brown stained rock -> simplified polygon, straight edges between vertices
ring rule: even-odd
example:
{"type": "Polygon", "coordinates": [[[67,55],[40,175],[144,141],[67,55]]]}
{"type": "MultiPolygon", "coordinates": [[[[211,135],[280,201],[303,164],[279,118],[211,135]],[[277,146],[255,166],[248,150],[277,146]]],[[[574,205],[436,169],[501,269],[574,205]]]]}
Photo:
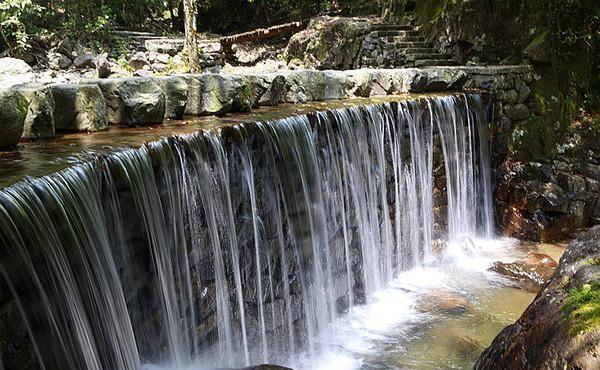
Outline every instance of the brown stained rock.
{"type": "Polygon", "coordinates": [[[558,264],[553,258],[545,254],[533,252],[528,254],[525,258],[522,259],[523,262],[530,265],[536,265],[544,267],[548,267],[555,268],[558,264]]]}
{"type": "Polygon", "coordinates": [[[436,312],[448,314],[463,314],[471,311],[471,304],[466,298],[456,293],[442,290],[443,291],[438,291],[427,294],[421,297],[417,305],[417,310],[424,312],[436,312]]]}
{"type": "Polygon", "coordinates": [[[600,326],[589,324],[581,328],[582,322],[575,317],[565,304],[571,301],[574,289],[597,289],[600,282],[600,226],[596,226],[572,241],[551,278],[517,322],[505,328],[494,340],[477,361],[474,368],[478,370],[551,369],[584,370],[593,370],[600,369],[600,326]]]}
{"type": "Polygon", "coordinates": [[[540,289],[547,279],[549,279],[555,268],[544,265],[543,263],[533,264],[525,263],[520,261],[518,262],[507,263],[501,262],[495,262],[489,270],[504,276],[516,282],[516,285],[522,289],[535,293],[540,289]]]}

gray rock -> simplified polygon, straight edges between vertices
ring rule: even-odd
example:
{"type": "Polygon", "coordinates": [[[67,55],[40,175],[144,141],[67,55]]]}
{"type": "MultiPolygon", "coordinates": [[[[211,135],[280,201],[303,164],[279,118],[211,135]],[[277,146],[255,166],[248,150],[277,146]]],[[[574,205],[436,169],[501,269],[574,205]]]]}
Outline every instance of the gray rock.
{"type": "Polygon", "coordinates": [[[345,73],[341,71],[324,71],[323,73],[325,81],[325,91],[324,98],[325,100],[338,99],[344,99],[349,97],[349,90],[352,85],[345,73]]]}
{"type": "Polygon", "coordinates": [[[222,52],[222,46],[220,42],[199,42],[199,46],[200,50],[204,53],[218,53],[222,52]]]}
{"type": "Polygon", "coordinates": [[[174,56],[183,49],[184,43],[184,39],[155,39],[151,40],[146,40],[144,43],[145,49],[150,52],[165,53],[174,56]]]}
{"type": "Polygon", "coordinates": [[[73,52],[75,48],[75,46],[69,37],[65,37],[64,39],[60,41],[56,48],[56,52],[71,58],[73,52]]]}
{"type": "Polygon", "coordinates": [[[83,83],[94,83],[99,86],[107,103],[108,121],[113,124],[130,126],[162,123],[165,113],[165,96],[159,85],[150,78],[123,78],[121,79],[99,80],[87,80],[83,83]]]}
{"type": "Polygon", "coordinates": [[[526,104],[517,104],[515,105],[507,105],[505,108],[505,112],[508,117],[515,121],[523,120],[529,118],[530,116],[530,111],[526,104]]]}
{"type": "Polygon", "coordinates": [[[285,101],[285,97],[287,93],[287,87],[286,80],[285,76],[281,75],[277,75],[271,79],[266,91],[264,95],[260,98],[259,104],[264,105],[269,105],[273,106],[281,103],[285,101]]]}
{"type": "Polygon", "coordinates": [[[168,65],[163,63],[155,63],[151,66],[152,70],[153,70],[160,73],[168,70],[168,65]]]}
{"type": "Polygon", "coordinates": [[[355,96],[362,97],[367,97],[371,96],[372,84],[372,71],[367,69],[359,69],[361,70],[348,71],[346,72],[349,80],[351,84],[351,94],[355,96]]]}
{"type": "Polygon", "coordinates": [[[247,77],[227,75],[209,74],[203,74],[194,76],[186,76],[189,88],[188,101],[185,112],[186,114],[195,115],[220,115],[234,111],[247,111],[257,104],[265,90],[261,92],[258,86],[252,84],[251,80],[247,77]]]}
{"type": "Polygon", "coordinates": [[[368,33],[372,22],[365,19],[323,16],[312,19],[306,29],[293,35],[288,44],[286,51],[287,60],[300,59],[305,66],[314,67],[318,69],[350,69],[356,67],[357,57],[362,47],[363,36],[368,33]]]}
{"type": "Polygon", "coordinates": [[[156,81],[161,88],[165,96],[165,118],[176,119],[182,119],[188,99],[188,85],[183,78],[174,76],[170,76],[166,77],[158,78],[154,81],[156,81]]]}
{"type": "Polygon", "coordinates": [[[82,68],[89,67],[93,65],[96,58],[96,56],[92,54],[88,53],[82,55],[80,55],[73,60],[73,65],[77,68],[82,68]]]}
{"type": "Polygon", "coordinates": [[[27,115],[28,103],[27,99],[19,92],[15,90],[5,90],[0,92],[0,149],[4,149],[11,148],[17,145],[22,135],[25,120],[27,115]]]}
{"type": "Polygon", "coordinates": [[[417,72],[411,84],[411,92],[425,92],[451,90],[459,89],[463,87],[466,82],[468,77],[464,71],[456,69],[440,68],[429,68],[420,70],[417,72]]]}
{"type": "Polygon", "coordinates": [[[72,63],[71,59],[65,55],[60,53],[54,52],[49,52],[48,57],[48,59],[49,67],[56,70],[68,68],[72,63]]]}
{"type": "Polygon", "coordinates": [[[149,63],[147,59],[145,54],[142,52],[138,52],[132,56],[129,61],[129,65],[135,70],[143,69],[145,65],[146,66],[150,64],[149,63]]]}
{"type": "Polygon", "coordinates": [[[105,78],[109,77],[112,73],[112,72],[109,61],[108,60],[108,54],[105,53],[98,56],[95,62],[97,73],[99,78],[105,78]]]}
{"type": "Polygon", "coordinates": [[[167,64],[171,58],[170,55],[166,54],[158,54],[155,59],[155,61],[156,61],[163,64],[167,64]]]}
{"type": "Polygon", "coordinates": [[[55,104],[54,115],[55,127],[56,131],[79,132],[88,132],[104,130],[108,128],[106,102],[100,88],[94,84],[59,84],[50,86],[55,104]]]}
{"type": "Polygon", "coordinates": [[[9,57],[0,58],[0,75],[6,74],[9,75],[22,74],[29,73],[33,72],[32,68],[23,60],[9,57]]]}
{"type": "Polygon", "coordinates": [[[53,137],[55,133],[54,113],[55,105],[53,95],[51,89],[47,86],[25,86],[16,88],[29,101],[27,115],[24,124],[22,138],[27,139],[39,139],[53,137]]]}
{"type": "Polygon", "coordinates": [[[290,103],[299,103],[313,101],[321,101],[325,99],[326,89],[326,83],[324,74],[322,72],[310,70],[300,70],[298,71],[294,71],[286,76],[287,90],[285,102],[290,103]]]}
{"type": "Polygon", "coordinates": [[[139,77],[149,77],[153,76],[153,75],[152,71],[144,69],[139,69],[141,70],[136,70],[133,74],[134,76],[139,77]]]}
{"type": "Polygon", "coordinates": [[[593,299],[600,293],[600,225],[581,234],[570,243],[553,275],[516,323],[506,327],[483,353],[474,365],[476,370],[499,369],[600,369],[600,328],[597,324],[597,311],[600,304],[593,299]],[[590,314],[587,318],[578,308],[590,314]],[[575,291],[580,299],[573,299],[575,291]]]}
{"type": "Polygon", "coordinates": [[[153,63],[156,59],[158,55],[158,53],[154,51],[152,51],[147,53],[147,58],[150,63],[153,63]]]}
{"type": "Polygon", "coordinates": [[[521,103],[525,103],[528,99],[531,93],[531,89],[530,88],[526,83],[519,79],[515,82],[515,86],[518,92],[518,102],[521,103]]]}
{"type": "Polygon", "coordinates": [[[36,78],[31,67],[27,63],[22,60],[14,58],[7,57],[5,58],[0,58],[0,88],[10,88],[11,86],[30,83],[36,78]]]}

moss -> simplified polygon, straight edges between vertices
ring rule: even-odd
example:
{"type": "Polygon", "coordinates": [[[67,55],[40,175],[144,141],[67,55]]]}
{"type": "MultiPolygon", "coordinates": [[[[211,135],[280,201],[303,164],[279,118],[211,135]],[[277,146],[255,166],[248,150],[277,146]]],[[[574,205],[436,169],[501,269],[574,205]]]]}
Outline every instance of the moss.
{"type": "Polygon", "coordinates": [[[573,336],[594,331],[600,329],[600,284],[594,283],[592,284],[587,284],[580,288],[576,288],[569,291],[565,304],[563,308],[571,324],[570,332],[573,336]]]}
{"type": "Polygon", "coordinates": [[[549,158],[549,154],[554,150],[556,139],[555,127],[539,117],[534,117],[518,124],[513,131],[510,143],[510,148],[514,156],[517,160],[528,161],[539,161],[545,158],[549,158]]]}
{"type": "Polygon", "coordinates": [[[252,103],[255,92],[252,87],[250,83],[244,83],[236,88],[234,103],[234,110],[239,111],[250,111],[252,107],[252,103]]]}
{"type": "Polygon", "coordinates": [[[600,265],[600,259],[596,258],[590,258],[586,260],[585,260],[582,265],[595,266],[596,266],[600,265]]]}

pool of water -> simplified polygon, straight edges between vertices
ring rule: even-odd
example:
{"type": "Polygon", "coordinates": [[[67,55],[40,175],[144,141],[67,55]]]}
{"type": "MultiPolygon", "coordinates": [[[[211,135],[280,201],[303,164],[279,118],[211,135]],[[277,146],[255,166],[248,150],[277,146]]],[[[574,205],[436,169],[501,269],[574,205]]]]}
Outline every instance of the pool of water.
{"type": "Polygon", "coordinates": [[[561,256],[563,245],[524,246],[511,239],[491,240],[473,240],[467,249],[463,243],[450,244],[447,251],[429,266],[401,273],[389,287],[375,294],[367,305],[356,307],[332,326],[330,332],[320,337],[325,351],[315,356],[305,356],[289,364],[297,369],[314,370],[342,370],[417,369],[421,370],[446,369],[471,369],[483,350],[504,327],[514,322],[534,299],[535,294],[511,287],[512,282],[486,269],[495,261],[511,262],[524,256],[531,251],[551,254],[555,259],[561,256]]]}
{"type": "MultiPolygon", "coordinates": [[[[438,256],[426,266],[401,273],[387,288],[379,291],[371,297],[366,305],[356,306],[332,324],[327,332],[320,335],[317,353],[306,353],[283,364],[297,370],[416,370],[471,369],[481,353],[504,327],[515,322],[534,299],[535,294],[512,287],[511,281],[487,269],[496,261],[511,262],[524,257],[531,252],[547,254],[558,261],[566,246],[562,244],[523,244],[514,239],[502,238],[489,240],[467,238],[463,241],[449,244],[444,253],[438,256]]],[[[143,370],[210,370],[199,362],[184,369],[149,365],[143,370]]]]}
{"type": "Polygon", "coordinates": [[[0,189],[10,185],[28,176],[33,177],[38,177],[59,171],[82,161],[91,153],[107,153],[122,148],[136,148],[147,142],[155,141],[168,136],[189,134],[202,130],[210,129],[247,122],[267,121],[295,115],[306,114],[311,112],[391,101],[397,101],[413,99],[437,94],[405,94],[401,95],[372,98],[357,98],[342,100],[334,100],[301,104],[285,104],[274,107],[261,107],[250,112],[230,114],[220,117],[213,116],[203,117],[187,117],[183,120],[167,120],[163,124],[131,128],[111,126],[106,131],[91,133],[78,133],[60,134],[54,138],[20,143],[16,150],[6,151],[0,151],[0,189]]]}

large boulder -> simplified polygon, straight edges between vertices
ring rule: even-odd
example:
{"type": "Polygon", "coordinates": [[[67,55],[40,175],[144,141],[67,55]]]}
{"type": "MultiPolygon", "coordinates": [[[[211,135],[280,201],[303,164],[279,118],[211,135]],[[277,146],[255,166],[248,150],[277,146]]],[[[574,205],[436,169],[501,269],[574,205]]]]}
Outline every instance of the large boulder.
{"type": "Polygon", "coordinates": [[[54,111],[55,107],[54,99],[51,88],[47,86],[26,86],[16,88],[29,101],[27,115],[24,124],[22,138],[27,139],[39,139],[53,137],[55,133],[54,111]]]}
{"type": "Polygon", "coordinates": [[[108,121],[112,124],[131,126],[157,124],[162,122],[165,116],[165,95],[159,85],[150,78],[123,78],[121,79],[111,79],[85,80],[84,83],[93,83],[99,86],[106,100],[108,116],[108,121]]]}
{"type": "Polygon", "coordinates": [[[24,61],[20,59],[6,57],[4,58],[0,58],[0,88],[8,88],[15,85],[29,83],[35,78],[32,68],[24,61]]]}
{"type": "Polygon", "coordinates": [[[300,103],[312,101],[320,101],[325,100],[327,87],[324,72],[308,70],[299,70],[292,72],[286,76],[286,89],[285,102],[290,103],[300,103]]]}
{"type": "Polygon", "coordinates": [[[65,55],[55,51],[50,51],[48,54],[48,63],[50,68],[56,70],[62,69],[66,69],[72,64],[72,60],[68,57],[65,55]]]}
{"type": "Polygon", "coordinates": [[[263,83],[257,83],[258,80],[250,77],[231,75],[209,74],[204,74],[200,75],[191,75],[185,76],[189,87],[188,98],[188,102],[184,113],[192,115],[222,115],[231,112],[248,111],[253,107],[257,105],[267,88],[263,83]]]}
{"type": "Polygon", "coordinates": [[[82,68],[89,67],[93,66],[96,59],[95,55],[90,53],[86,53],[78,56],[73,60],[73,65],[77,68],[82,68]]]}
{"type": "Polygon", "coordinates": [[[293,35],[290,40],[285,53],[288,60],[301,60],[305,66],[321,69],[349,69],[358,67],[359,57],[364,37],[369,31],[371,27],[371,20],[355,18],[322,16],[312,19],[306,29],[293,35]]]}
{"type": "Polygon", "coordinates": [[[29,66],[24,60],[8,57],[0,58],[0,75],[7,74],[12,74],[10,75],[18,74],[22,74],[29,73],[33,71],[31,66],[29,66]]]}
{"type": "Polygon", "coordinates": [[[149,65],[149,63],[144,52],[138,52],[132,56],[129,61],[129,65],[135,70],[139,70],[144,68],[145,66],[149,65]]]}
{"type": "Polygon", "coordinates": [[[184,39],[173,39],[163,38],[161,39],[151,39],[144,42],[145,49],[150,52],[159,53],[164,53],[173,56],[179,52],[183,50],[184,44],[184,39]]]}
{"type": "Polygon", "coordinates": [[[11,148],[17,145],[22,135],[25,119],[27,115],[28,103],[27,99],[19,92],[15,90],[5,90],[0,92],[0,149],[4,149],[11,148]]]}
{"type": "Polygon", "coordinates": [[[97,72],[98,78],[105,78],[109,77],[112,73],[111,67],[109,62],[108,59],[108,55],[109,54],[105,53],[98,56],[95,61],[95,64],[97,72]]]}
{"type": "Polygon", "coordinates": [[[474,367],[479,370],[495,369],[600,369],[600,226],[596,226],[572,241],[562,258],[551,279],[538,294],[533,302],[516,322],[503,330],[483,353],[474,367]]]}
{"type": "Polygon", "coordinates": [[[410,86],[410,92],[428,92],[439,91],[456,90],[463,87],[467,80],[467,76],[465,72],[457,68],[441,67],[431,67],[433,68],[418,69],[410,86]]]}
{"type": "Polygon", "coordinates": [[[55,127],[56,131],[77,132],[87,132],[104,130],[108,128],[106,102],[100,88],[94,84],[59,84],[50,86],[55,104],[54,115],[55,127]]]}
{"type": "Polygon", "coordinates": [[[188,84],[183,78],[175,76],[171,76],[167,77],[161,77],[154,79],[162,89],[165,96],[165,118],[176,119],[180,119],[183,117],[188,97],[188,84]]]}

